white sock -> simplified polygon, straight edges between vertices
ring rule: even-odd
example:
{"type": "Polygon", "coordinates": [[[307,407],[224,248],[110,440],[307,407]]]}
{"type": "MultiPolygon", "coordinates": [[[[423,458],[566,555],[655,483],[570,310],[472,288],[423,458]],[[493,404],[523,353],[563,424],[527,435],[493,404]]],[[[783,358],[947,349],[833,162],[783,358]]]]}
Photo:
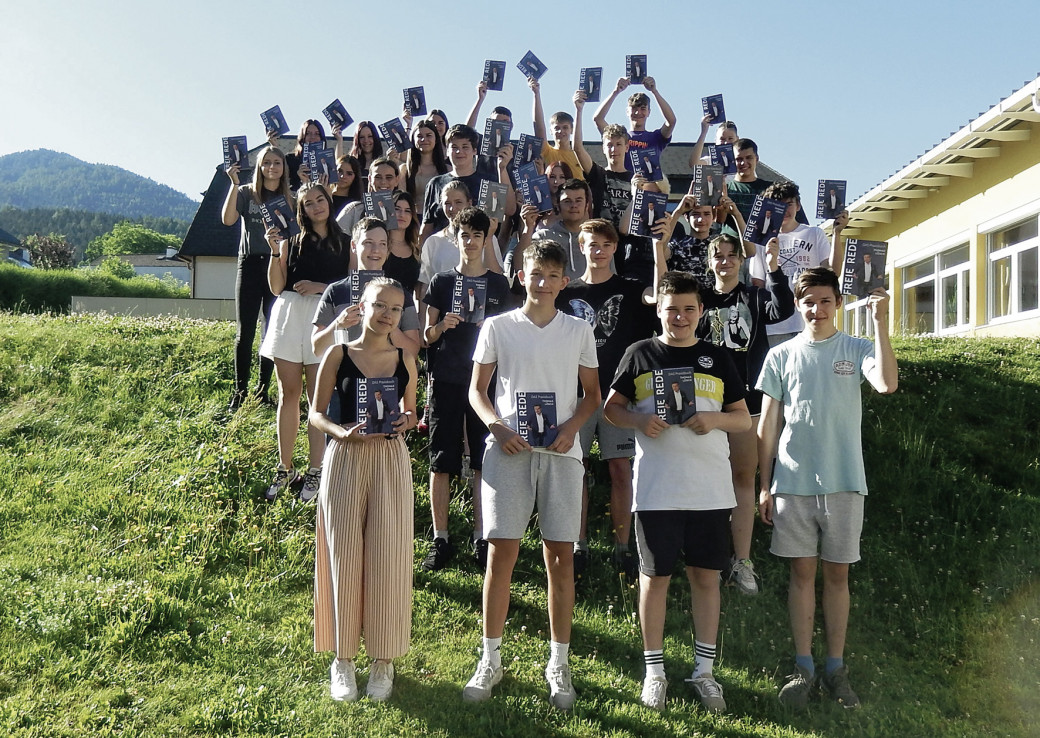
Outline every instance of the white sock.
{"type": "Polygon", "coordinates": [[[713,673],[713,665],[716,655],[716,644],[707,644],[699,641],[695,641],[695,662],[693,674],[693,678],[697,678],[704,675],[713,673]]]}
{"type": "Polygon", "coordinates": [[[646,650],[643,652],[647,678],[656,677],[665,678],[665,669],[663,661],[663,650],[646,650]]]}
{"type": "Polygon", "coordinates": [[[441,538],[447,542],[449,539],[449,532],[446,530],[438,531],[440,530],[434,530],[434,538],[441,538]]]}
{"type": "Polygon", "coordinates": [[[485,637],[483,640],[483,653],[482,658],[491,664],[495,668],[501,667],[501,656],[500,649],[502,641],[502,637],[494,638],[489,638],[485,637]]]}
{"type": "Polygon", "coordinates": [[[567,665],[568,661],[569,643],[561,643],[554,641],[550,641],[550,658],[546,668],[553,668],[567,665]]]}

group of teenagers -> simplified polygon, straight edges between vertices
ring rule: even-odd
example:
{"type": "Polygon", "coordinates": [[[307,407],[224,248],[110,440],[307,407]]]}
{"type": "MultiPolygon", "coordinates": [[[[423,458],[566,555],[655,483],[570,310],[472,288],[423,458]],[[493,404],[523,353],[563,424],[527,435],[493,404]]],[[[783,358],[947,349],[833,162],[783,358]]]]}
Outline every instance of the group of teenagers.
{"type": "MultiPolygon", "coordinates": [[[[681,560],[692,590],[695,660],[689,683],[697,699],[712,713],[726,710],[723,688],[714,676],[722,581],[751,596],[760,589],[750,556],[755,515],[772,528],[770,551],[790,562],[789,611],[795,650],[794,670],[778,693],[783,704],[800,709],[821,692],[848,708],[859,706],[843,659],[849,610],[848,567],[858,560],[866,483],[862,456],[860,383],[865,379],[881,394],[896,391],[899,370],[888,337],[888,294],[879,286],[868,298],[874,341],[838,332],[834,320],[843,303],[837,273],[846,212],[834,219],[832,237],[805,222],[797,185],[757,178],[758,147],[727,121],[718,127],[716,141],[734,143],[738,170],[715,207],[688,195],[644,237],[627,233],[634,192],[670,186],[632,175],[628,149],[668,146],[676,118],[650,76],[627,103],[628,126],[606,123],[610,107],[630,83],[623,77],[595,114],[607,166],[594,162],[582,143],[583,91],[545,126],[538,82],[531,79],[535,133],[547,141],[534,163],[550,179],[552,209],[523,203],[514,188],[511,142],[483,157],[475,127],[488,89],[482,81],[467,123],[450,126],[441,110],[408,127],[410,148],[385,155],[374,125],[359,121],[348,153],[339,127],[332,129],[340,182],[312,181],[301,146],[326,139],[318,120],[304,121],[292,153],[282,153],[275,133],[257,155],[250,183],[234,164],[222,222],[240,226],[233,410],[246,401],[256,327],[264,319],[256,400],[266,401],[272,370],[277,378],[278,463],[266,499],[295,491],[303,501],[317,500],[314,649],[336,652],[329,670],[333,699],[358,699],[356,659],[363,635],[370,665],[366,692],[372,700],[387,700],[393,691],[394,663],[410,644],[414,494],[406,431],[428,432],[433,540],[422,568],[433,572],[448,566],[456,551],[448,531],[450,479],[473,471],[473,553],[484,568],[481,656],[461,695],[466,701],[486,701],[503,677],[501,648],[520,543],[536,510],[547,577],[550,652],[545,674],[551,705],[568,711],[577,699],[568,662],[576,582],[588,565],[588,465],[594,440],[609,472],[613,566],[638,586],[645,669],[641,702],[664,710],[667,690],[663,645],[668,582],[681,560]],[[759,245],[741,239],[745,218],[759,193],[788,204],[779,237],[759,245]],[[381,433],[373,433],[357,389],[373,379],[391,380],[398,401],[381,433]],[[520,430],[522,397],[554,397],[554,433],[545,447],[520,430]],[[279,194],[295,204],[300,233],[287,240],[264,223],[259,206],[279,194]],[[818,675],[812,649],[818,564],[822,560],[826,662],[818,675]],[[499,222],[475,206],[484,179],[507,184],[505,215],[499,222]],[[309,460],[303,475],[293,463],[303,390],[307,392],[309,460]],[[391,191],[396,210],[384,219],[366,215],[361,192],[391,191]],[[483,310],[461,309],[457,289],[467,278],[482,284],[483,310]],[[660,128],[647,130],[652,95],[666,120],[660,128]],[[663,380],[677,372],[693,377],[688,392],[663,380]],[[358,273],[380,272],[358,292],[350,288],[358,273]],[[416,405],[418,382],[427,384],[422,418],[416,405]],[[660,413],[671,401],[691,412],[660,413]]],[[[711,121],[705,116],[690,164],[698,164],[711,121]]],[[[512,122],[511,110],[496,106],[490,117],[512,122]]]]}

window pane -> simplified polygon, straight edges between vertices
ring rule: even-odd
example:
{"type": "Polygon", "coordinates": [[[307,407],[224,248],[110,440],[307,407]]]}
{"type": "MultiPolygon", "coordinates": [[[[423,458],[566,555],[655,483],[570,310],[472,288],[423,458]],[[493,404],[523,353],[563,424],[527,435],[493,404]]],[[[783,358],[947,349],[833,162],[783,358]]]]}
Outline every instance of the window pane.
{"type": "Polygon", "coordinates": [[[968,262],[970,257],[968,244],[965,244],[945,252],[940,255],[940,268],[944,269],[964,263],[968,262]]]}
{"type": "Polygon", "coordinates": [[[1036,246],[1021,252],[1018,256],[1019,260],[1019,311],[1035,310],[1038,306],[1038,250],[1036,246]]]}
{"type": "Polygon", "coordinates": [[[1008,256],[991,262],[990,291],[992,302],[992,317],[1000,317],[1008,315],[1011,309],[1010,296],[1011,256],[1008,256]]]}
{"type": "Polygon", "coordinates": [[[934,282],[928,282],[915,287],[907,288],[904,292],[905,308],[904,312],[907,322],[905,329],[907,333],[930,333],[935,331],[934,308],[934,282]]]}
{"type": "Polygon", "coordinates": [[[1010,228],[992,234],[991,250],[997,250],[1026,240],[1037,236],[1038,232],[1038,222],[1036,216],[1026,221],[1010,228]]]}
{"type": "Polygon", "coordinates": [[[927,276],[931,275],[935,272],[934,258],[930,258],[904,268],[904,275],[903,282],[909,282],[927,276]]]}
{"type": "Polygon", "coordinates": [[[943,305],[942,324],[942,328],[949,328],[958,325],[958,289],[959,274],[953,274],[942,279],[942,301],[943,305]]]}
{"type": "Polygon", "coordinates": [[[961,288],[960,290],[962,314],[964,317],[964,323],[968,324],[972,322],[971,314],[969,309],[970,301],[971,284],[970,273],[967,271],[962,271],[959,276],[961,288]]]}

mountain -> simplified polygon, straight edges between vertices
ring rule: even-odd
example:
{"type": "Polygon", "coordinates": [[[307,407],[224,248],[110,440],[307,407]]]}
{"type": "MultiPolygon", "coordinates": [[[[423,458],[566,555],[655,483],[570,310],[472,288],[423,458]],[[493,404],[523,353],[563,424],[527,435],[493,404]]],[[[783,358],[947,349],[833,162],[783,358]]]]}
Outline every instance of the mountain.
{"type": "Polygon", "coordinates": [[[0,206],[9,205],[20,209],[49,208],[64,208],[95,213],[107,213],[133,219],[152,217],[191,221],[199,204],[170,187],[112,165],[87,163],[68,154],[42,149],[0,156],[0,206]]]}

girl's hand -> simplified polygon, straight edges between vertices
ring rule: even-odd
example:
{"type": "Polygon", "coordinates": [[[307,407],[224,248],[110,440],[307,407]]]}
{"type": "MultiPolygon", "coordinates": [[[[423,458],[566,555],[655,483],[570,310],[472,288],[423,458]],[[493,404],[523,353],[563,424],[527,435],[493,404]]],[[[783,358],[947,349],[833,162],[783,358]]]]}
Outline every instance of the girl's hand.
{"type": "Polygon", "coordinates": [[[240,172],[240,165],[237,163],[233,163],[226,171],[226,172],[235,187],[240,186],[240,180],[239,176],[240,172]]]}
{"type": "Polygon", "coordinates": [[[411,131],[412,126],[413,116],[410,110],[407,105],[403,108],[402,119],[403,123],[406,131],[411,131]]]}
{"type": "Polygon", "coordinates": [[[406,411],[408,412],[400,413],[398,418],[391,423],[395,434],[402,433],[408,430],[412,427],[412,423],[413,415],[411,411],[406,411]]]}
{"type": "Polygon", "coordinates": [[[279,138],[279,133],[275,130],[267,130],[266,133],[267,140],[270,146],[277,148],[277,142],[279,138]]]}
{"type": "Polygon", "coordinates": [[[337,436],[337,440],[343,443],[362,443],[367,441],[368,437],[361,432],[367,421],[361,421],[356,424],[348,428],[341,427],[341,431],[337,436]]]}
{"type": "MultiPolygon", "coordinates": [[[[285,243],[285,239],[282,238],[280,230],[275,226],[273,225],[268,227],[265,233],[265,237],[268,243],[271,247],[273,251],[276,245],[285,243]]],[[[283,249],[279,247],[279,253],[284,253],[283,249]]]]}

